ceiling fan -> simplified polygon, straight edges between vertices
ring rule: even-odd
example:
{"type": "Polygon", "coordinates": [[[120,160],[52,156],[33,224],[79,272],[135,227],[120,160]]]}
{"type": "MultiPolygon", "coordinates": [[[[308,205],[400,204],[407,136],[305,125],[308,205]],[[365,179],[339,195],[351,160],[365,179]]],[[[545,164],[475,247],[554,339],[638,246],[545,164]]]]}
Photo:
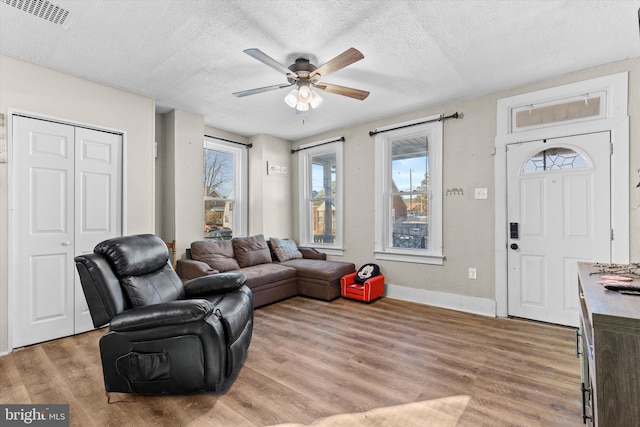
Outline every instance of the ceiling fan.
{"type": "Polygon", "coordinates": [[[362,100],[367,98],[370,92],[362,90],[321,82],[320,79],[327,75],[343,68],[364,58],[363,54],[355,48],[350,48],[319,67],[313,64],[306,58],[298,58],[288,68],[260,50],[255,48],[243,50],[244,53],[286,75],[288,83],[268,86],[232,93],[237,97],[242,97],[279,89],[295,86],[285,97],[285,101],[290,107],[295,108],[298,113],[308,111],[309,107],[315,108],[323,101],[314,89],[362,100]]]}

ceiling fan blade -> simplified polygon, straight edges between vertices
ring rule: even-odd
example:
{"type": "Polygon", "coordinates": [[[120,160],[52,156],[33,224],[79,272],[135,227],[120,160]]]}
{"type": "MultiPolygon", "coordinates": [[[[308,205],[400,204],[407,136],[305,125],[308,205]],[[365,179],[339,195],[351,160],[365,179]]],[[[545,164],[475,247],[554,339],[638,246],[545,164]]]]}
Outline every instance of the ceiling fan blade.
{"type": "Polygon", "coordinates": [[[352,47],[321,66],[311,73],[310,79],[317,79],[321,76],[325,76],[341,69],[364,58],[364,55],[358,50],[352,47]]]}
{"type": "Polygon", "coordinates": [[[237,97],[242,97],[256,94],[288,87],[292,86],[294,84],[277,84],[279,85],[274,85],[258,88],[243,91],[235,92],[232,94],[237,97]]]}
{"type": "Polygon", "coordinates": [[[360,100],[363,100],[367,98],[370,92],[362,90],[346,87],[337,85],[322,83],[316,83],[313,87],[327,92],[349,97],[360,100]]]}
{"type": "Polygon", "coordinates": [[[261,62],[286,75],[291,76],[297,79],[297,74],[288,69],[288,68],[260,50],[256,48],[251,48],[249,49],[245,49],[243,52],[257,60],[261,62]]]}

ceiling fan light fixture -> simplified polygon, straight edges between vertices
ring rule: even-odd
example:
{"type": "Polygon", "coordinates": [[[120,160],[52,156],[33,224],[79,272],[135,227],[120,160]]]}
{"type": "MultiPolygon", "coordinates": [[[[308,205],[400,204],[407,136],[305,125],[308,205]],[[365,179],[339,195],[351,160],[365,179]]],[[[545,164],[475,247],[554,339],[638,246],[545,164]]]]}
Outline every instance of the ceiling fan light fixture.
{"type": "Polygon", "coordinates": [[[322,97],[314,90],[312,90],[311,93],[311,99],[309,103],[312,108],[317,108],[323,101],[322,97]]]}
{"type": "Polygon", "coordinates": [[[299,88],[299,99],[304,102],[309,102],[309,101],[311,97],[311,91],[308,85],[300,85],[299,88]]]}
{"type": "Polygon", "coordinates": [[[296,89],[291,90],[284,99],[286,104],[292,108],[295,108],[296,112],[307,112],[310,108],[317,108],[323,101],[319,94],[308,86],[303,84],[296,89]]]}
{"type": "Polygon", "coordinates": [[[287,95],[284,99],[284,100],[288,106],[295,109],[298,103],[299,94],[297,89],[292,89],[287,95]]]}

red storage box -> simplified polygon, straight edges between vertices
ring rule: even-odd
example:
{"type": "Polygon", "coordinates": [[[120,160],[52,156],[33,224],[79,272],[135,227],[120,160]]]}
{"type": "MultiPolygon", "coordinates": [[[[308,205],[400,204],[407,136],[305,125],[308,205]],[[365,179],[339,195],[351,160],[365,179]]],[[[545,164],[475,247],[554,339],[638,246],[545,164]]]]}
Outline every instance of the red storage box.
{"type": "Polygon", "coordinates": [[[366,302],[370,302],[383,296],[384,292],[384,276],[380,275],[367,279],[364,284],[358,284],[353,281],[357,273],[355,272],[350,274],[346,275],[341,278],[341,292],[343,297],[362,301],[366,302]]]}

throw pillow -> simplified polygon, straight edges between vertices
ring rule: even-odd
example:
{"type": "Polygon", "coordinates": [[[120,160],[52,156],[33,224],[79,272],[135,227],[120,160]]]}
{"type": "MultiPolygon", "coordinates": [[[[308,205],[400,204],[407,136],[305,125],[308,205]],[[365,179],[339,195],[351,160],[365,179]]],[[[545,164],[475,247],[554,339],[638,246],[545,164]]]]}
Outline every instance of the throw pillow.
{"type": "Polygon", "coordinates": [[[231,241],[233,246],[233,250],[235,258],[241,268],[262,264],[271,263],[272,261],[269,248],[262,234],[253,236],[233,238],[231,241]]]}
{"type": "Polygon", "coordinates": [[[271,238],[270,241],[277,258],[279,262],[283,262],[292,259],[303,258],[302,253],[298,249],[295,241],[289,239],[285,239],[271,238]]]}
{"type": "Polygon", "coordinates": [[[234,250],[231,241],[228,240],[216,241],[207,240],[209,241],[196,241],[191,244],[191,257],[195,260],[204,262],[209,265],[212,269],[217,270],[222,273],[227,271],[238,270],[240,267],[234,256],[234,250]]]}
{"type": "Polygon", "coordinates": [[[358,284],[364,284],[369,278],[377,276],[381,273],[378,265],[369,263],[371,264],[366,264],[361,267],[354,278],[354,282],[358,284]]]}

